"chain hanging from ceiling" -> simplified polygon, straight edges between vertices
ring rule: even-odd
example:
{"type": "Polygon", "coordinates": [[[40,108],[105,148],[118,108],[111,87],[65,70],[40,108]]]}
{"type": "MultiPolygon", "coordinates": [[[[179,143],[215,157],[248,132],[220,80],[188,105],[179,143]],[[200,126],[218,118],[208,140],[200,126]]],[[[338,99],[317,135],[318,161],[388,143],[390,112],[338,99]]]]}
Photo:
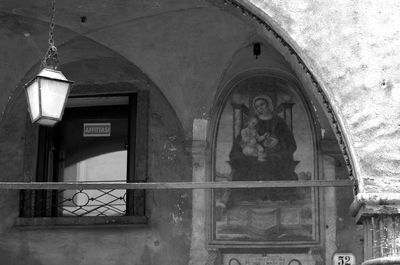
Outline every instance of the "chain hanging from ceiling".
{"type": "Polygon", "coordinates": [[[55,0],[52,0],[52,3],[50,9],[50,16],[51,16],[50,20],[49,29],[48,48],[42,63],[41,67],[43,68],[48,67],[46,68],[58,69],[59,63],[58,58],[57,49],[55,45],[54,38],[55,17],[55,10],[56,12],[55,4],[55,0]]]}

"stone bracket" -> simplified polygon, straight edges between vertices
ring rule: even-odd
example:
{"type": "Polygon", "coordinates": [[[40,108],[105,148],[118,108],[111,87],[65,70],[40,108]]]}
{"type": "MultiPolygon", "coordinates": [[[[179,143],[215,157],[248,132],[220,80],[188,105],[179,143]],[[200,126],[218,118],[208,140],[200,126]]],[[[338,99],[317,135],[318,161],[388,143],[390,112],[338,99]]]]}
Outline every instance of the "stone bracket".
{"type": "Polygon", "coordinates": [[[387,215],[400,214],[400,193],[360,193],[356,195],[354,200],[350,207],[350,212],[355,218],[357,224],[361,224],[364,217],[369,217],[375,215],[387,215]]]}
{"type": "Polygon", "coordinates": [[[398,257],[385,257],[383,258],[378,258],[369,260],[362,263],[362,265],[396,265],[400,264],[400,258],[398,257]]]}

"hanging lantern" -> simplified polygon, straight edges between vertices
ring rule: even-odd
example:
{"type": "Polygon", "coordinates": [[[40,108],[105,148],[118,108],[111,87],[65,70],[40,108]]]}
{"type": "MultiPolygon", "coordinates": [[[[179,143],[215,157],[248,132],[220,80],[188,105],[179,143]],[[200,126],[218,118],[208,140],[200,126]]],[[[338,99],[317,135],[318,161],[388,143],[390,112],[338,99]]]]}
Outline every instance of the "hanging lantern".
{"type": "Polygon", "coordinates": [[[72,85],[72,82],[67,80],[61,72],[50,68],[43,68],[37,76],[26,85],[26,93],[31,120],[39,124],[47,126],[52,126],[61,120],[70,89],[72,85]]]}
{"type": "Polygon", "coordinates": [[[42,68],[38,75],[25,85],[25,88],[28,105],[28,109],[32,122],[35,123],[46,126],[54,126],[57,122],[61,120],[68,96],[73,83],[74,82],[68,80],[61,72],[57,70],[58,66],[57,49],[54,44],[53,34],[54,28],[55,0],[52,0],[52,14],[50,23],[49,40],[49,46],[42,64],[42,68]]]}

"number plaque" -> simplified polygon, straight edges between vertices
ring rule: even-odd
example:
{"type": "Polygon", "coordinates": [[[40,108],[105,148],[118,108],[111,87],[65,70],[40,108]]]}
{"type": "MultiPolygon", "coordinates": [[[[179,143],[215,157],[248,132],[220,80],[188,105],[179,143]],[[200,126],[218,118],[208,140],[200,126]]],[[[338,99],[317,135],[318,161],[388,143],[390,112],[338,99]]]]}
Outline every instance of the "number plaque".
{"type": "Polygon", "coordinates": [[[354,254],[350,253],[337,253],[333,255],[333,260],[332,264],[335,265],[356,265],[356,260],[354,254]]]}

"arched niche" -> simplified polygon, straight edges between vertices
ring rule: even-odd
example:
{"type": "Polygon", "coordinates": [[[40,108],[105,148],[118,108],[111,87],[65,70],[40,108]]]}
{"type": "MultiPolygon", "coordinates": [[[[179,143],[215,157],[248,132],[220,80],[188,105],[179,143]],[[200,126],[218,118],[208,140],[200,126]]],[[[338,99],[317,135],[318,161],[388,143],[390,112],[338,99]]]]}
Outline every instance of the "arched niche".
{"type": "MultiPolygon", "coordinates": [[[[353,179],[354,175],[352,161],[347,147],[348,143],[337,116],[323,90],[295,52],[291,54],[282,54],[289,46],[284,46],[261,36],[256,36],[235,53],[221,80],[213,104],[208,130],[207,139],[210,144],[210,155],[206,164],[207,179],[215,181],[266,180],[282,181],[293,180],[326,180],[353,179]],[[297,149],[292,153],[294,165],[290,174],[282,174],[267,180],[268,169],[258,169],[259,176],[254,176],[252,168],[259,158],[255,153],[251,158],[256,161],[242,171],[242,175],[232,174],[232,167],[237,167],[241,161],[232,159],[235,142],[240,142],[241,131],[248,126],[249,117],[255,115],[253,99],[263,93],[270,97],[277,114],[287,125],[293,133],[297,149]],[[253,45],[257,42],[261,43],[261,54],[256,58],[251,58],[253,45]],[[282,103],[292,106],[284,115],[282,103]],[[260,85],[252,85],[253,80],[264,79],[260,85]],[[292,113],[292,119],[287,119],[290,109],[292,113]],[[304,70],[299,77],[299,68],[304,70]],[[296,59],[289,60],[291,56],[296,59]],[[256,87],[252,89],[245,86],[256,87]]],[[[322,264],[329,261],[334,253],[344,249],[353,251],[358,258],[361,254],[358,239],[360,235],[356,232],[351,232],[353,239],[348,240],[343,224],[353,227],[352,219],[348,214],[348,208],[353,197],[351,184],[343,188],[315,188],[299,189],[293,188],[269,189],[273,195],[267,195],[262,198],[256,198],[264,189],[248,189],[244,200],[231,199],[241,197],[229,190],[214,190],[208,197],[208,237],[209,259],[218,256],[224,265],[236,259],[242,262],[263,257],[282,259],[287,262],[297,257],[304,264],[322,264]],[[285,231],[290,225],[293,233],[285,231]],[[298,189],[303,194],[297,198],[298,189]],[[290,197],[287,201],[282,197],[290,197]]],[[[357,192],[359,186],[355,185],[353,189],[357,192]]]]}
{"type": "MultiPolygon", "coordinates": [[[[224,86],[216,103],[215,115],[212,121],[211,158],[212,163],[210,177],[212,181],[274,181],[313,180],[324,179],[324,174],[320,166],[322,158],[318,146],[321,136],[317,119],[311,103],[304,94],[300,85],[292,74],[270,69],[261,69],[244,72],[235,77],[224,86]],[[268,104],[268,111],[262,110],[262,103],[268,104]]],[[[236,189],[215,191],[212,195],[212,203],[210,243],[221,246],[250,247],[278,247],[314,246],[320,244],[320,212],[318,208],[319,196],[316,188],[266,188],[248,189],[236,189]]]]}
{"type": "MultiPolygon", "coordinates": [[[[239,17],[251,25],[256,29],[255,33],[246,45],[251,48],[252,44],[259,42],[261,43],[261,50],[263,50],[263,45],[273,47],[283,60],[278,65],[275,61],[273,68],[290,68],[289,72],[294,75],[302,86],[307,97],[311,99],[313,106],[316,110],[321,126],[322,133],[329,138],[328,149],[334,148],[335,157],[344,162],[347,169],[347,177],[354,182],[354,194],[362,193],[364,190],[363,180],[361,176],[359,162],[353,146],[354,145],[345,123],[343,120],[340,108],[336,103],[331,94],[322,81],[323,79],[318,71],[319,67],[314,58],[309,58],[287,32],[278,25],[273,19],[260,9],[257,6],[253,1],[231,0],[224,0],[225,6],[229,12],[239,17]]],[[[222,79],[221,85],[229,79],[233,77],[226,73],[222,79]]]]}
{"type": "MultiPolygon", "coordinates": [[[[147,146],[149,155],[145,162],[141,176],[149,181],[190,181],[190,159],[185,152],[183,127],[171,105],[159,88],[145,75],[141,69],[121,56],[98,43],[83,37],[79,37],[61,46],[60,53],[64,51],[70,55],[70,60],[61,61],[60,68],[67,77],[75,82],[71,95],[75,97],[118,95],[132,93],[144,93],[148,95],[149,108],[137,108],[142,112],[147,112],[148,118],[145,122],[148,128],[139,133],[147,139],[142,144],[147,146]],[[144,172],[147,168],[148,175],[144,172]]],[[[32,124],[29,119],[23,85],[28,80],[34,76],[39,68],[39,61],[24,76],[14,91],[1,122],[0,132],[2,149],[9,160],[10,166],[2,177],[3,181],[21,181],[30,182],[35,181],[36,175],[38,144],[38,125],[32,124]]],[[[178,200],[176,196],[180,196],[182,192],[159,192],[154,195],[163,205],[155,205],[149,200],[146,205],[149,215],[154,214],[148,219],[152,222],[161,223],[159,228],[168,231],[173,231],[169,225],[164,223],[160,216],[165,216],[174,211],[173,206],[168,202],[178,200]]],[[[18,216],[18,208],[16,205],[9,214],[10,209],[4,209],[4,215],[18,216]]],[[[13,201],[18,202],[18,192],[13,192],[13,201]]],[[[188,251],[182,249],[182,255],[188,251]]],[[[151,232],[156,235],[158,230],[151,232]]],[[[147,193],[152,195],[152,190],[147,193]]]]}

